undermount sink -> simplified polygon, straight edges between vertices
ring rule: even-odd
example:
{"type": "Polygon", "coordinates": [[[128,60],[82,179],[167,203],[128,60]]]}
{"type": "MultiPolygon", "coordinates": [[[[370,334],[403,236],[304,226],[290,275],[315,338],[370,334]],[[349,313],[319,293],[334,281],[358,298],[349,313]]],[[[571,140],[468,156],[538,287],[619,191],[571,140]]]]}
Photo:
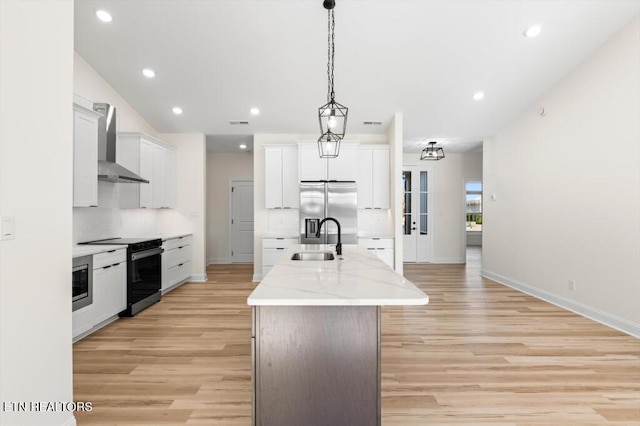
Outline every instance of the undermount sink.
{"type": "Polygon", "coordinates": [[[292,255],[291,260],[300,261],[327,261],[335,259],[333,252],[297,252],[292,255]]]}

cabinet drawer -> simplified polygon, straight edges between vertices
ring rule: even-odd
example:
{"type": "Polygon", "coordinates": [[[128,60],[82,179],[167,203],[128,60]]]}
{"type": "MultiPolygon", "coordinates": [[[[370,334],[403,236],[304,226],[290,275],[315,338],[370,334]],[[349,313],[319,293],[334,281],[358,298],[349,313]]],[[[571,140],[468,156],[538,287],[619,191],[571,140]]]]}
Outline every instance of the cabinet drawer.
{"type": "Polygon", "coordinates": [[[191,260],[191,245],[182,246],[172,249],[165,251],[165,257],[166,261],[169,268],[173,267],[181,263],[187,262],[191,260]]]}
{"type": "Polygon", "coordinates": [[[298,238],[266,238],[262,240],[262,244],[263,248],[287,248],[294,244],[298,244],[298,238]]]}
{"type": "Polygon", "coordinates": [[[126,262],[126,249],[119,249],[93,255],[93,270],[102,268],[106,266],[113,265],[119,263],[126,262]]]}
{"type": "Polygon", "coordinates": [[[188,262],[181,263],[168,269],[167,273],[168,277],[168,286],[170,286],[189,278],[191,274],[191,265],[190,261],[186,261],[188,262]]]}
{"type": "Polygon", "coordinates": [[[364,247],[369,248],[385,248],[394,249],[394,242],[393,238],[361,238],[358,240],[358,244],[364,247]]]}
{"type": "Polygon", "coordinates": [[[276,248],[263,249],[263,265],[272,266],[274,265],[283,259],[287,250],[283,248],[282,249],[276,248]]]}
{"type": "Polygon", "coordinates": [[[164,241],[163,246],[165,250],[169,250],[180,247],[181,246],[191,245],[192,243],[192,236],[189,235],[176,238],[168,239],[164,241]]]}

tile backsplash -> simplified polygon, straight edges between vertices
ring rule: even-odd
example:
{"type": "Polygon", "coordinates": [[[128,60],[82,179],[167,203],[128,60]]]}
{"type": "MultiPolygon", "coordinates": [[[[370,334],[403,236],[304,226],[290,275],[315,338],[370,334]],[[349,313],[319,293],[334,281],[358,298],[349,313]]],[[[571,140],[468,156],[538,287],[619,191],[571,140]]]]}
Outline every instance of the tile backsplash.
{"type": "Polygon", "coordinates": [[[103,208],[73,208],[73,243],[76,244],[80,242],[117,237],[155,236],[158,232],[157,217],[157,211],[150,209],[127,209],[103,208]]]}

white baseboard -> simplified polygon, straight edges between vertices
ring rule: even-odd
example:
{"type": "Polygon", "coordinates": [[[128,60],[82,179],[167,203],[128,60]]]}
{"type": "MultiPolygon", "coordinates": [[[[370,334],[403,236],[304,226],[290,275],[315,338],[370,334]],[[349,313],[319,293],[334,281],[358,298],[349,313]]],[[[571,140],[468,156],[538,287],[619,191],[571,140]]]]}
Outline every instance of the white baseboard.
{"type": "Polygon", "coordinates": [[[637,338],[640,338],[640,325],[616,316],[591,307],[528,285],[489,271],[482,270],[480,275],[492,280],[553,304],[557,306],[575,313],[637,338]]]}
{"type": "Polygon", "coordinates": [[[258,282],[262,281],[262,274],[254,274],[253,277],[252,282],[258,282]]]}
{"type": "Polygon", "coordinates": [[[192,280],[189,278],[187,278],[170,286],[167,288],[162,290],[160,294],[164,295],[170,292],[184,284],[192,280]]]}
{"type": "Polygon", "coordinates": [[[228,264],[232,263],[230,258],[226,257],[228,258],[208,258],[207,261],[207,266],[213,264],[228,264]]]}
{"type": "Polygon", "coordinates": [[[465,262],[465,258],[461,257],[443,257],[441,258],[433,258],[432,262],[430,263],[439,264],[464,264],[465,262]]]}
{"type": "Polygon", "coordinates": [[[192,274],[189,279],[189,281],[194,282],[206,282],[207,280],[208,279],[206,274],[192,274]]]}

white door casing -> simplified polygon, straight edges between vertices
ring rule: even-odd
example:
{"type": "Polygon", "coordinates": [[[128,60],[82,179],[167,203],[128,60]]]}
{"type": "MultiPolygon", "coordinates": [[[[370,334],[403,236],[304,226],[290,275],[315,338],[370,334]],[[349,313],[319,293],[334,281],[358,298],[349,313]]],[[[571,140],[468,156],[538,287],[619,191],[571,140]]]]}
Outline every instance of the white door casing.
{"type": "Polygon", "coordinates": [[[253,211],[253,181],[240,181],[236,180],[231,182],[230,195],[231,200],[230,205],[230,258],[232,263],[249,263],[253,262],[254,255],[253,248],[254,224],[253,211]]]}

